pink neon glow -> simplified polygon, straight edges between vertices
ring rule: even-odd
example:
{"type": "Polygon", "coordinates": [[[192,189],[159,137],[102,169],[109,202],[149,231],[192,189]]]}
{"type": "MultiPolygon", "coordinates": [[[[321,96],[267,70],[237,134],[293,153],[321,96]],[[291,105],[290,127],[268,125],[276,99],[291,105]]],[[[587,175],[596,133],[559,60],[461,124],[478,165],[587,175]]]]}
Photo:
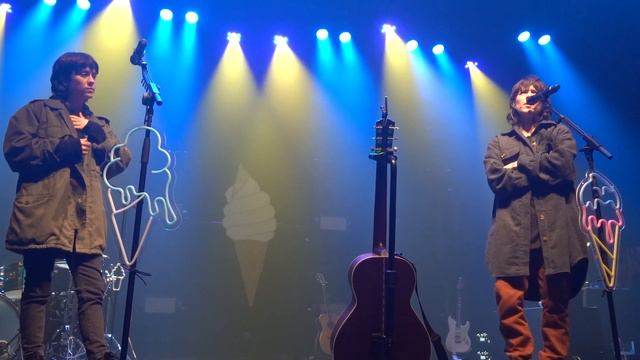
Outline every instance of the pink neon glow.
{"type": "Polygon", "coordinates": [[[624,224],[622,213],[620,208],[616,209],[617,219],[599,219],[598,221],[595,215],[587,215],[587,211],[586,206],[582,206],[582,227],[587,231],[595,235],[593,228],[597,229],[604,226],[606,241],[610,244],[614,244],[615,238],[616,229],[621,229],[624,224]]]}

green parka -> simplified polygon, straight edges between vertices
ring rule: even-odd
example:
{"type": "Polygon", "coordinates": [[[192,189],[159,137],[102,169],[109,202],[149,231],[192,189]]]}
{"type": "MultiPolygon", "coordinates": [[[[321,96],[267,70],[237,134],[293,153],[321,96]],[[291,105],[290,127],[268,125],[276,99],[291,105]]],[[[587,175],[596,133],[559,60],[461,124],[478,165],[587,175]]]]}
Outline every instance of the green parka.
{"type": "MultiPolygon", "coordinates": [[[[4,140],[3,151],[10,168],[19,174],[14,204],[6,239],[6,249],[20,253],[31,249],[52,248],[89,254],[102,254],[105,248],[106,238],[106,221],[101,187],[103,170],[112,148],[119,143],[106,118],[95,116],[86,105],[83,113],[90,121],[83,131],[92,143],[92,151],[83,157],[80,145],[80,134],[72,125],[68,110],[60,100],[51,98],[47,100],[34,100],[15,113],[10,119],[4,140]]],[[[127,148],[122,148],[119,154],[121,161],[117,166],[110,166],[108,177],[114,176],[127,166],[131,157],[127,148]]]]}
{"type": "MultiPolygon", "coordinates": [[[[536,219],[539,232],[546,274],[571,272],[573,297],[579,291],[586,277],[587,263],[586,237],[579,228],[578,208],[575,199],[575,172],[576,143],[567,127],[548,120],[540,121],[533,134],[533,142],[514,129],[499,135],[490,141],[484,159],[485,170],[489,185],[494,194],[493,219],[487,243],[486,260],[492,273],[496,277],[529,275],[529,254],[531,246],[531,218],[536,219]],[[517,168],[505,169],[505,165],[517,160],[517,168]]],[[[540,300],[536,282],[532,282],[526,298],[530,300],[540,300]]]]}

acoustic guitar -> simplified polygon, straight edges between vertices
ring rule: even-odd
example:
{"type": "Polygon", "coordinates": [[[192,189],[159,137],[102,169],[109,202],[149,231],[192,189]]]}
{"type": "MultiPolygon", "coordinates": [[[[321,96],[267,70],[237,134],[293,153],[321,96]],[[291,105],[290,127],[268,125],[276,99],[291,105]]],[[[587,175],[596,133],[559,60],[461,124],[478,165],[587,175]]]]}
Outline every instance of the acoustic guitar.
{"type": "Polygon", "coordinates": [[[348,274],[349,281],[352,289],[352,301],[339,318],[334,330],[332,340],[333,360],[426,360],[430,358],[431,346],[427,330],[416,314],[411,306],[411,298],[416,286],[416,272],[414,266],[403,257],[395,255],[395,227],[396,157],[393,142],[395,123],[387,117],[387,98],[382,109],[382,117],[375,125],[375,145],[369,157],[376,162],[374,222],[372,252],[360,255],[352,261],[348,274]],[[391,185],[388,195],[388,178],[391,185]],[[389,247],[387,252],[387,237],[389,241],[389,247]],[[390,166],[391,174],[387,173],[390,166]]]}
{"type": "Polygon", "coordinates": [[[320,315],[318,317],[318,321],[320,328],[317,338],[317,342],[322,352],[328,355],[332,355],[331,348],[331,335],[335,326],[336,318],[335,313],[330,313],[328,304],[326,291],[327,281],[322,273],[317,273],[316,278],[322,287],[322,307],[320,315]]]}

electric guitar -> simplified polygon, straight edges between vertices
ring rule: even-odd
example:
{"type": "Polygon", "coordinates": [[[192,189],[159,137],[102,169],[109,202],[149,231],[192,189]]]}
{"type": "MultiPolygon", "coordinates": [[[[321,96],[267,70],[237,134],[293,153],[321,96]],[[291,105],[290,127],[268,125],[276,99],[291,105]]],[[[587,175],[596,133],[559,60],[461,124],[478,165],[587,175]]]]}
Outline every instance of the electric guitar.
{"type": "Polygon", "coordinates": [[[468,333],[470,325],[468,320],[463,326],[461,323],[461,318],[462,298],[461,294],[462,286],[462,279],[461,276],[458,280],[457,289],[458,293],[457,314],[455,321],[450,315],[448,318],[449,331],[447,335],[445,345],[447,350],[454,354],[470,352],[471,346],[471,342],[468,333]]]}

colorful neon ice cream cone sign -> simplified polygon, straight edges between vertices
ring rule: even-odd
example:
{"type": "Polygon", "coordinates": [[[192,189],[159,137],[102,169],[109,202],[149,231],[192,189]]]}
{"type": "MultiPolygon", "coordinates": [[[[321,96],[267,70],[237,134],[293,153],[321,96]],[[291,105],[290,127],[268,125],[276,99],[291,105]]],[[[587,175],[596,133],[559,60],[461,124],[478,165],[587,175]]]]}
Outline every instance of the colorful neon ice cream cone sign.
{"type": "Polygon", "coordinates": [[[583,231],[589,236],[591,248],[594,254],[594,258],[598,260],[601,276],[607,289],[611,290],[615,288],[616,283],[619,253],[620,249],[621,231],[624,227],[624,222],[621,197],[613,183],[603,175],[596,172],[589,172],[577,187],[576,198],[580,211],[580,224],[583,231]]]}

